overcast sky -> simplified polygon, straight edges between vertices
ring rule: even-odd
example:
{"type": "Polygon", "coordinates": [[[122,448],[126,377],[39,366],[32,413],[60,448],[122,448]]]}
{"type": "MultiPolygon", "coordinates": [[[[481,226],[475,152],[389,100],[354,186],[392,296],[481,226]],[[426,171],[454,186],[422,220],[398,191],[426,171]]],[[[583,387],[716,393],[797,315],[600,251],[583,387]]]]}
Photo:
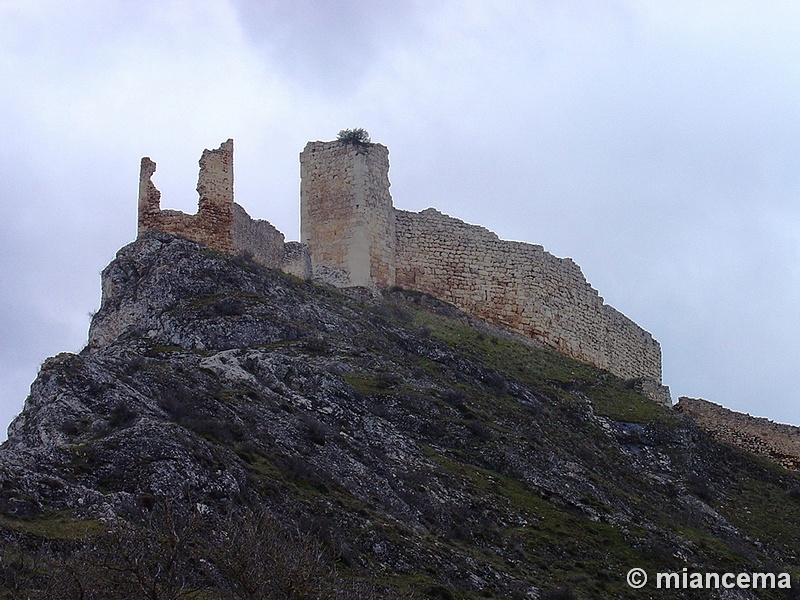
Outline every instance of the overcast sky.
{"type": "Polygon", "coordinates": [[[576,1],[288,0],[0,0],[0,304],[0,438],[23,402],[43,360],[62,351],[77,352],[85,345],[90,312],[100,305],[100,271],[135,235],[139,160],[144,155],[156,160],[163,207],[195,212],[197,163],[202,150],[235,138],[235,198],[252,216],[269,220],[291,240],[299,238],[299,153],[308,140],[331,140],[342,128],[361,127],[389,148],[394,206],[414,211],[433,206],[450,215],[488,227],[503,238],[539,243],[554,255],[573,258],[603,298],[652,333],[662,346],[665,382],[674,394],[702,397],[740,411],[800,425],[798,396],[800,311],[800,2],[789,1],[617,0],[576,1]]]}

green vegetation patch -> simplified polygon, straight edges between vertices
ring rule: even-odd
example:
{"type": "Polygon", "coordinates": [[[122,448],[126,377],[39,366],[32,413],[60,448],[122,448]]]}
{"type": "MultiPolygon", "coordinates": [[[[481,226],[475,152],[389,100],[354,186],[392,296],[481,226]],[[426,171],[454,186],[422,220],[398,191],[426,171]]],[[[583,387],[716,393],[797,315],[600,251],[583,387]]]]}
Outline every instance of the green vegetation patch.
{"type": "Polygon", "coordinates": [[[162,354],[175,353],[183,353],[187,350],[180,346],[176,345],[161,345],[153,347],[149,350],[148,355],[154,357],[162,354]]]}
{"type": "MultiPolygon", "coordinates": [[[[646,553],[636,547],[634,535],[626,535],[618,528],[608,523],[590,519],[578,509],[550,501],[518,480],[495,471],[459,461],[428,446],[424,448],[425,455],[458,479],[466,482],[463,487],[472,497],[486,500],[493,505],[510,507],[524,523],[490,532],[492,536],[502,536],[504,546],[516,549],[513,553],[517,566],[517,575],[528,579],[536,577],[544,587],[554,587],[567,584],[581,590],[590,597],[636,597],[625,582],[625,573],[634,565],[654,571],[662,567],[663,557],[646,553]]],[[[466,551],[475,551],[476,546],[466,546],[466,551]]]]}
{"type": "Polygon", "coordinates": [[[359,371],[361,372],[347,373],[342,375],[343,379],[356,390],[354,391],[367,395],[384,395],[396,393],[403,383],[401,378],[391,373],[385,372],[375,372],[359,371]]]}
{"type": "Polygon", "coordinates": [[[37,517],[18,518],[0,514],[0,528],[15,531],[27,535],[50,540],[77,540],[84,539],[104,533],[107,529],[105,525],[97,521],[78,519],[72,516],[71,511],[61,511],[57,512],[47,512],[37,517]]]}
{"type": "Polygon", "coordinates": [[[419,311],[414,323],[427,334],[452,346],[468,356],[548,397],[563,401],[574,401],[576,396],[583,396],[591,402],[596,413],[616,420],[630,422],[675,422],[675,417],[653,401],[643,396],[634,389],[634,382],[628,382],[596,367],[575,360],[551,350],[534,346],[512,337],[498,336],[483,332],[465,323],[429,312],[419,311]]]}
{"type": "MultiPolygon", "coordinates": [[[[758,539],[767,546],[783,552],[797,552],[800,547],[800,494],[794,493],[796,486],[788,490],[776,481],[769,481],[764,477],[757,479],[748,475],[740,479],[728,493],[733,502],[720,506],[720,511],[738,528],[749,535],[758,539]]],[[[794,486],[800,485],[800,478],[789,476],[794,486]]]]}

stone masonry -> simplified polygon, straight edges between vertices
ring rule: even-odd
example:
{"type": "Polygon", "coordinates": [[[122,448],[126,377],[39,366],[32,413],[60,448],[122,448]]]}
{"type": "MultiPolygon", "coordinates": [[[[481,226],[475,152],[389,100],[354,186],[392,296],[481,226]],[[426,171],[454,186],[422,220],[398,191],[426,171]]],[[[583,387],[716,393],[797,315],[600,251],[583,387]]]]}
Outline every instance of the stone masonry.
{"type": "Polygon", "coordinates": [[[394,209],[390,193],[388,149],[384,145],[310,141],[301,154],[301,242],[284,243],[284,235],[266,221],[254,220],[233,201],[232,140],[228,140],[217,150],[204,152],[200,162],[198,214],[192,215],[160,209],[160,194],[151,181],[156,165],[148,158],[142,158],[139,200],[139,234],[154,229],[183,236],[223,252],[244,253],[268,267],[338,287],[363,287],[375,292],[395,286],[431,294],[489,322],[528,337],[572,357],[597,366],[625,379],[638,379],[644,392],[658,402],[671,404],[668,388],[661,385],[661,351],[652,336],[618,311],[605,304],[571,259],[556,258],[537,245],[502,240],[485,228],[468,224],[430,208],[418,213],[394,209]]]}
{"type": "Polygon", "coordinates": [[[233,140],[229,139],[216,150],[205,150],[199,162],[200,168],[197,189],[200,196],[197,215],[189,215],[178,211],[160,209],[160,193],[150,179],[156,170],[156,163],[146,157],[142,158],[140,170],[138,236],[151,229],[179,235],[223,252],[231,252],[233,248],[232,236],[233,176],[233,140]]]}
{"type": "Polygon", "coordinates": [[[199,195],[198,212],[193,215],[173,210],[162,210],[160,206],[161,194],[151,180],[157,164],[147,157],[142,158],[139,183],[138,236],[153,230],[179,235],[221,252],[249,255],[253,260],[271,268],[279,268],[303,278],[309,278],[310,268],[307,253],[284,243],[284,235],[267,221],[252,219],[242,207],[234,203],[233,190],[233,140],[229,139],[216,150],[204,150],[200,160],[197,190],[199,195]]]}
{"type": "Polygon", "coordinates": [[[339,287],[360,286],[376,290],[396,286],[431,294],[493,324],[534,339],[569,356],[596,365],[626,379],[642,379],[645,393],[662,403],[671,404],[668,389],[661,385],[661,350],[652,336],[618,311],[608,305],[587,282],[579,267],[570,259],[558,259],[537,245],[500,240],[494,233],[430,209],[417,213],[394,209],[389,191],[387,148],[377,143],[359,146],[337,142],[310,142],[301,155],[301,239],[309,248],[313,278],[339,287]]]}
{"type": "Polygon", "coordinates": [[[454,304],[466,312],[512,331],[528,336],[567,355],[598,366],[624,378],[643,378],[661,382],[661,354],[659,345],[652,336],[615,309],[605,304],[597,291],[588,284],[578,265],[571,260],[555,257],[537,245],[502,240],[485,228],[467,224],[430,208],[418,213],[397,210],[397,271],[396,282],[398,286],[427,293],[454,304]]]}
{"type": "Polygon", "coordinates": [[[680,397],[674,409],[693,418],[701,428],[705,429],[713,438],[752,453],[761,455],[789,469],[800,470],[800,427],[773,422],[767,419],[733,411],[706,400],[684,397],[680,397]]]}
{"type": "Polygon", "coordinates": [[[395,284],[395,215],[389,190],[388,167],[388,148],[379,144],[357,144],[334,142],[309,142],[300,156],[301,170],[301,242],[308,246],[315,276],[339,287],[359,286],[374,289],[388,288],[395,284]]]}

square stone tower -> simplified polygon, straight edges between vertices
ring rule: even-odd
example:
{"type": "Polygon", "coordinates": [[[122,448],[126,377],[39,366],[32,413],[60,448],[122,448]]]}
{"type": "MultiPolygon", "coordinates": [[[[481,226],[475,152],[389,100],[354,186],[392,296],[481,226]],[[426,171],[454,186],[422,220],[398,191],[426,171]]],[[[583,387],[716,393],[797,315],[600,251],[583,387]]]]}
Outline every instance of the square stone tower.
{"type": "Polygon", "coordinates": [[[355,144],[341,141],[325,142],[308,142],[300,156],[301,170],[301,241],[309,247],[313,277],[339,287],[366,287],[374,290],[387,288],[395,284],[395,214],[390,193],[388,149],[380,144],[355,144]]]}

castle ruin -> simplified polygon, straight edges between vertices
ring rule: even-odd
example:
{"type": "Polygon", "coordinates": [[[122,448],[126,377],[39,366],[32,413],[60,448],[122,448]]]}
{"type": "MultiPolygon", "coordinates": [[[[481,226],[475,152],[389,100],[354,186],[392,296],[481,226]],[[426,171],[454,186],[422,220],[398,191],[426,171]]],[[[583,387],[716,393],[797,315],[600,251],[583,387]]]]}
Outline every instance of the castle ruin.
{"type": "Polygon", "coordinates": [[[233,140],[229,139],[216,150],[204,150],[199,162],[200,168],[197,190],[200,197],[197,215],[188,215],[179,211],[161,210],[160,205],[161,194],[156,188],[151,179],[156,170],[156,164],[148,157],[142,157],[140,171],[138,215],[138,236],[151,229],[183,236],[199,243],[227,252],[233,251],[232,231],[233,191],[233,140]]]}
{"type": "Polygon", "coordinates": [[[297,242],[285,242],[285,236],[268,222],[251,218],[244,209],[233,201],[233,140],[229,139],[216,150],[204,150],[199,163],[199,173],[197,189],[199,195],[198,212],[193,215],[173,210],[162,210],[160,206],[161,195],[151,180],[157,165],[148,156],[141,159],[138,208],[138,237],[151,230],[178,235],[225,253],[246,254],[261,264],[270,268],[278,268],[303,279],[312,279],[310,258],[307,249],[297,242]]]}
{"type": "Polygon", "coordinates": [[[301,185],[300,196],[301,242],[285,242],[283,234],[266,221],[252,219],[233,199],[233,143],[230,139],[215,150],[205,150],[200,161],[198,213],[194,215],[160,209],[160,194],[151,181],[156,164],[148,158],[141,159],[138,234],[152,229],[180,235],[226,253],[246,253],[265,266],[280,269],[299,277],[338,287],[364,287],[376,292],[396,286],[433,295],[483,320],[532,339],[569,356],[594,365],[623,378],[640,380],[643,392],[660,403],[671,405],[669,390],[661,384],[661,352],[659,343],[646,331],[611,306],[606,305],[572,260],[555,257],[538,245],[502,240],[485,228],[468,224],[430,208],[417,213],[394,208],[390,193],[388,149],[382,144],[342,142],[309,142],[300,155],[301,185]]]}

